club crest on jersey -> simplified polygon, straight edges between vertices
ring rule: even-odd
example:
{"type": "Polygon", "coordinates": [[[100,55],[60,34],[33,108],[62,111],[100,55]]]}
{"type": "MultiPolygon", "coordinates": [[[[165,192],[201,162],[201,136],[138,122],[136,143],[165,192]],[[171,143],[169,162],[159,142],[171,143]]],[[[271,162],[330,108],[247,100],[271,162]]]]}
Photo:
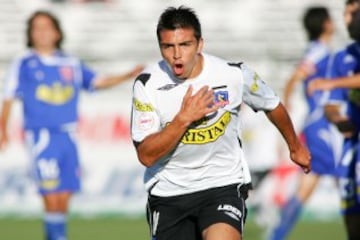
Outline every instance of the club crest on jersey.
{"type": "Polygon", "coordinates": [[[59,68],[60,75],[63,80],[67,82],[73,81],[74,76],[74,72],[72,67],[68,66],[63,66],[59,68]]]}
{"type": "Polygon", "coordinates": [[[229,96],[228,91],[218,91],[214,93],[214,97],[216,99],[214,100],[216,105],[220,105],[218,106],[223,107],[229,104],[229,96]]]}

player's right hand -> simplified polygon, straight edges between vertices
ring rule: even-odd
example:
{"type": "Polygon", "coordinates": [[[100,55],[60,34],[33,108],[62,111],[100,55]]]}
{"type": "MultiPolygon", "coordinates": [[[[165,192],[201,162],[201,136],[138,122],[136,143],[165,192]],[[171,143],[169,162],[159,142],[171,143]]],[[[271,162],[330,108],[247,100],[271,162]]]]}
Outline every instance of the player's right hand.
{"type": "Polygon", "coordinates": [[[218,105],[214,103],[214,91],[206,85],[200,89],[193,95],[193,87],[190,85],[183,99],[181,109],[179,113],[183,121],[185,121],[189,126],[193,122],[198,120],[202,118],[208,114],[217,111],[219,107],[218,105]]]}
{"type": "Polygon", "coordinates": [[[331,80],[322,78],[318,78],[309,82],[307,89],[307,93],[310,95],[312,95],[315,91],[322,90],[331,90],[333,87],[333,83],[331,80]]]}

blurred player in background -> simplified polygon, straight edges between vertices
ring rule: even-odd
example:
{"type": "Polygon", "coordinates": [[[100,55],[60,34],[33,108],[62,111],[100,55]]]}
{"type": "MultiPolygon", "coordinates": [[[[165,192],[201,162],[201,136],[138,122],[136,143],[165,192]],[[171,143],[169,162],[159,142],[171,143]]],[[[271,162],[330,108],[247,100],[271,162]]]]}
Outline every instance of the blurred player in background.
{"type": "Polygon", "coordinates": [[[288,144],[292,161],[301,166],[305,172],[310,171],[310,155],[306,148],[302,145],[297,137],[290,119],[279,98],[255,72],[242,63],[235,64],[202,52],[204,42],[201,33],[201,26],[199,20],[193,10],[182,6],[178,8],[169,7],[161,14],[157,27],[158,41],[163,60],[147,68],[135,81],[133,91],[132,122],[132,136],[139,160],[146,168],[144,179],[148,195],[148,220],[152,239],[163,240],[193,240],[197,239],[212,240],[229,239],[242,240],[243,226],[246,216],[245,198],[241,190],[247,180],[244,171],[244,161],[243,152],[238,140],[239,134],[240,104],[244,102],[256,110],[265,111],[269,119],[279,130],[288,144]]]}
{"type": "Polygon", "coordinates": [[[347,1],[345,12],[345,22],[347,26],[349,34],[353,42],[340,51],[335,55],[331,80],[319,79],[310,84],[308,89],[310,94],[316,93],[316,90],[332,90],[332,98],[335,103],[328,107],[328,117],[344,133],[347,138],[344,142],[344,156],[338,164],[337,169],[337,174],[340,191],[342,212],[349,240],[360,239],[360,156],[359,152],[360,148],[359,139],[360,117],[360,92],[359,94],[360,83],[360,1],[347,1]]]}
{"type": "MultiPolygon", "coordinates": [[[[320,175],[333,175],[335,170],[335,160],[341,152],[342,140],[342,136],[336,129],[331,126],[324,113],[323,107],[329,98],[329,92],[320,91],[313,95],[308,95],[305,90],[305,95],[308,107],[308,111],[303,128],[303,135],[312,157],[312,172],[306,175],[302,175],[300,181],[298,188],[294,196],[290,197],[281,210],[279,222],[271,234],[270,240],[284,240],[291,230],[299,217],[303,206],[309,198],[318,184],[320,175]]],[[[330,73],[331,50],[330,45],[334,32],[334,26],[333,21],[326,7],[318,6],[320,7],[311,7],[306,10],[303,19],[303,23],[309,39],[309,44],[304,56],[287,83],[285,89],[284,98],[285,106],[290,110],[290,98],[298,82],[302,82],[305,87],[313,80],[320,77],[328,76],[330,73]]]]}
{"type": "Polygon", "coordinates": [[[66,217],[70,199],[73,193],[80,190],[80,172],[77,148],[74,135],[78,116],[77,107],[80,91],[84,89],[89,91],[111,87],[133,78],[142,70],[141,65],[126,73],[116,76],[100,77],[87,67],[77,58],[67,55],[61,48],[63,40],[63,34],[59,22],[55,16],[45,11],[37,11],[28,20],[26,33],[28,50],[20,57],[16,59],[11,66],[4,85],[4,97],[1,115],[1,128],[0,145],[1,149],[5,148],[9,139],[7,130],[13,99],[21,99],[23,106],[24,125],[26,136],[26,140],[34,166],[35,174],[35,179],[44,203],[45,212],[44,219],[44,229],[47,240],[67,240],[66,225],[66,217]]]}

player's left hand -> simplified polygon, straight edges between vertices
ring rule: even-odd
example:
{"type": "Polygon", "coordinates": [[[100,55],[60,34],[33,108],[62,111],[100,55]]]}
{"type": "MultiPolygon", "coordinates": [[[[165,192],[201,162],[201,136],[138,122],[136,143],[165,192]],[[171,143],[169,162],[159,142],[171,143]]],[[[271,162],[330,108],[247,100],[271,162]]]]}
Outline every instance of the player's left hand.
{"type": "Polygon", "coordinates": [[[299,143],[297,147],[297,148],[291,150],[290,153],[290,157],[292,161],[298,165],[303,169],[304,173],[309,173],[311,170],[311,155],[307,148],[303,145],[299,143]]]}

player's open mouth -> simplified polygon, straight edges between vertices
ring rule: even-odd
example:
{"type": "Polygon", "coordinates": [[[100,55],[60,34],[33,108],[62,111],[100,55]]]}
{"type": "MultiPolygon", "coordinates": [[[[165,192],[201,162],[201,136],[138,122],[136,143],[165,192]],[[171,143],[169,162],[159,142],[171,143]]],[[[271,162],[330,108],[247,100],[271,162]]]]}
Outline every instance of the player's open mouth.
{"type": "Polygon", "coordinates": [[[173,68],[174,69],[174,73],[177,75],[181,75],[183,72],[183,64],[175,64],[173,68]]]}

